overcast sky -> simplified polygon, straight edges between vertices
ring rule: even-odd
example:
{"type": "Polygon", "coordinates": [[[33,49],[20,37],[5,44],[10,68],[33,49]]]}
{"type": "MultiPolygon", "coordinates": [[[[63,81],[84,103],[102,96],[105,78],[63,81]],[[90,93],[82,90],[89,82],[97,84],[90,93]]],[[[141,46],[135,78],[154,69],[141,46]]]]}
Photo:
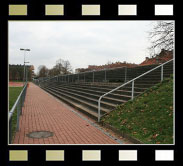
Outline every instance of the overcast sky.
{"type": "Polygon", "coordinates": [[[148,39],[148,32],[152,27],[152,21],[44,21],[9,21],[9,64],[23,64],[23,53],[19,48],[28,48],[32,50],[26,53],[26,61],[29,61],[31,65],[34,65],[36,73],[39,65],[45,65],[49,68],[53,67],[58,59],[69,60],[73,69],[80,68],[85,68],[89,65],[102,65],[108,62],[125,61],[140,64],[149,54],[147,49],[150,43],[148,39]]]}

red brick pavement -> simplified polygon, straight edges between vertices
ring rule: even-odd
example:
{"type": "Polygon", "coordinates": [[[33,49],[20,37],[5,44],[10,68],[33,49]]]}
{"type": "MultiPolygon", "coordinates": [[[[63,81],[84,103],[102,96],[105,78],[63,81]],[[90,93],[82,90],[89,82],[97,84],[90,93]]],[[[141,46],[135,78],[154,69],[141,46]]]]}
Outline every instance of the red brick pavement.
{"type": "Polygon", "coordinates": [[[117,142],[106,135],[98,129],[90,124],[90,123],[83,119],[73,112],[66,107],[60,102],[53,97],[48,94],[43,90],[34,84],[30,83],[28,88],[22,115],[20,117],[20,130],[16,133],[13,144],[117,144],[117,142]],[[53,137],[37,139],[30,138],[26,136],[29,132],[33,132],[34,131],[49,131],[54,133],[53,137]]]}

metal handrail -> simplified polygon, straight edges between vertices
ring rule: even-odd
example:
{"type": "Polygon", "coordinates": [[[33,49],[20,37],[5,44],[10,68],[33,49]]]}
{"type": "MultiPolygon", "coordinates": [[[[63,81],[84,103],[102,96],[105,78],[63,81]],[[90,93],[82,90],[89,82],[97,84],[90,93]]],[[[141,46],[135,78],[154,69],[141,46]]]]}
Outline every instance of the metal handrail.
{"type": "Polygon", "coordinates": [[[27,81],[24,85],[24,86],[16,101],[13,106],[9,112],[8,116],[9,124],[9,143],[11,143],[12,139],[12,130],[11,132],[12,128],[12,118],[14,113],[17,107],[17,123],[16,130],[19,131],[19,117],[22,113],[22,108],[24,104],[26,92],[27,86],[27,81]]]}
{"type": "Polygon", "coordinates": [[[100,107],[101,99],[107,95],[119,89],[120,88],[121,88],[128,84],[132,82],[132,101],[134,97],[134,81],[151,72],[161,67],[162,67],[161,70],[161,82],[163,79],[163,66],[168,63],[174,60],[175,59],[172,59],[168,61],[148,71],[144,73],[129,81],[115,88],[99,97],[98,102],[98,122],[100,122],[101,112],[100,114],[101,109],[100,107]]]}

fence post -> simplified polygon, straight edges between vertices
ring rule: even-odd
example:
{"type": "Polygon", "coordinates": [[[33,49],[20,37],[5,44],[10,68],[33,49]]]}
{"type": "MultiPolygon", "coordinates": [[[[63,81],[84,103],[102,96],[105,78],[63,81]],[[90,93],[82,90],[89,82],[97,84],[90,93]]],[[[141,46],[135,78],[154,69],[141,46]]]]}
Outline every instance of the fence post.
{"type": "Polygon", "coordinates": [[[127,67],[125,67],[125,81],[123,82],[126,82],[127,71],[127,67]]]}
{"type": "Polygon", "coordinates": [[[12,117],[9,121],[9,142],[11,145],[12,137],[12,117]]]}
{"type": "Polygon", "coordinates": [[[93,72],[93,83],[94,81],[94,70],[93,72]]]}
{"type": "Polygon", "coordinates": [[[161,67],[161,83],[163,80],[163,64],[161,67]]]}
{"type": "Polygon", "coordinates": [[[106,68],[105,70],[105,83],[106,81],[106,68]]]}
{"type": "Polygon", "coordinates": [[[134,81],[132,81],[132,91],[131,98],[133,101],[134,95],[134,81]]]}
{"type": "Polygon", "coordinates": [[[23,103],[22,97],[23,99],[22,95],[20,100],[21,106],[21,110],[20,115],[22,115],[22,111],[23,103]]]}
{"type": "Polygon", "coordinates": [[[78,74],[78,84],[79,82],[79,72],[78,74]]]}
{"type": "Polygon", "coordinates": [[[85,72],[84,74],[84,83],[85,81],[85,72]]]}
{"type": "Polygon", "coordinates": [[[23,107],[24,105],[25,96],[24,98],[25,95],[25,92],[23,92],[23,97],[22,95],[23,101],[23,107]]]}
{"type": "Polygon", "coordinates": [[[17,122],[16,131],[19,131],[19,122],[20,108],[20,102],[19,100],[17,107],[17,122]]]}

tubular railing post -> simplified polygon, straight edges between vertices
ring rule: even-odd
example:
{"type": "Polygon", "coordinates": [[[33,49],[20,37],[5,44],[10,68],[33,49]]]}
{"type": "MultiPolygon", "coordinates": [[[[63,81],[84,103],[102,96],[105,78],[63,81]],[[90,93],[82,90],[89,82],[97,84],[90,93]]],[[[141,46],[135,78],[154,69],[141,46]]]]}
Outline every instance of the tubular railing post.
{"type": "Polygon", "coordinates": [[[163,80],[163,64],[161,67],[161,83],[163,80]]]}
{"type": "Polygon", "coordinates": [[[134,95],[134,81],[132,81],[132,91],[131,98],[133,101],[134,95]]]}
{"type": "Polygon", "coordinates": [[[78,75],[78,83],[79,81],[79,73],[78,75]]]}
{"type": "Polygon", "coordinates": [[[84,74],[84,83],[85,81],[85,72],[84,74]]]}
{"type": "Polygon", "coordinates": [[[100,122],[100,106],[101,96],[98,101],[98,122],[100,122]]]}

